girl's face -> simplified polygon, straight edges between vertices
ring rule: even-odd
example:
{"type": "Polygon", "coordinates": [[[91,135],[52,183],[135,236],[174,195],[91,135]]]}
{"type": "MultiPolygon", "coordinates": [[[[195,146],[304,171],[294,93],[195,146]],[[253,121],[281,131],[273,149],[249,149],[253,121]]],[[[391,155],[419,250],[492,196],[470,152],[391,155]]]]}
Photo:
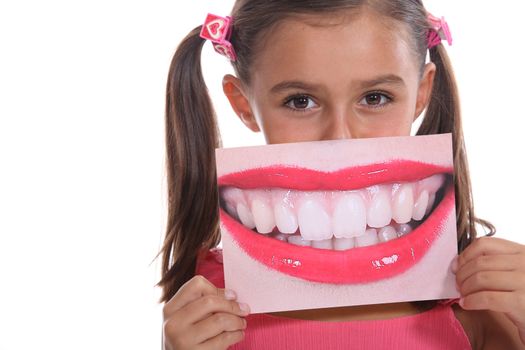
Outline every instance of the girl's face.
{"type": "Polygon", "coordinates": [[[402,26],[385,22],[385,18],[367,10],[363,10],[349,17],[338,17],[336,22],[328,17],[309,17],[305,19],[289,19],[282,22],[266,36],[253,65],[250,86],[244,86],[237,77],[226,75],[223,82],[224,91],[236,113],[247,127],[254,131],[262,131],[268,144],[279,143],[336,139],[410,135],[411,125],[427,105],[431,91],[435,68],[434,63],[427,63],[420,78],[419,65],[408,43],[409,37],[402,26]]]}

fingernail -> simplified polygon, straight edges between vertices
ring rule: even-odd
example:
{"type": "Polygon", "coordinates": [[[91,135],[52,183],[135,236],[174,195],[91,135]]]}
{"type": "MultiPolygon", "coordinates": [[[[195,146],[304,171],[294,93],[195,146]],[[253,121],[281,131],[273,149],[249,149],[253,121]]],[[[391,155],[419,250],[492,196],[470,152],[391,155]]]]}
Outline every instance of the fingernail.
{"type": "Polygon", "coordinates": [[[236,294],[233,290],[227,289],[225,289],[224,294],[226,299],[228,300],[232,300],[236,299],[236,294]]]}
{"type": "Polygon", "coordinates": [[[240,308],[243,313],[248,314],[250,313],[250,309],[248,305],[244,303],[238,303],[240,308]]]}
{"type": "Polygon", "coordinates": [[[460,298],[458,302],[461,307],[463,308],[464,306],[464,299],[462,298],[460,298]]]}
{"type": "Polygon", "coordinates": [[[451,270],[454,274],[455,273],[457,272],[458,264],[458,257],[456,256],[453,260],[451,264],[451,270]]]}

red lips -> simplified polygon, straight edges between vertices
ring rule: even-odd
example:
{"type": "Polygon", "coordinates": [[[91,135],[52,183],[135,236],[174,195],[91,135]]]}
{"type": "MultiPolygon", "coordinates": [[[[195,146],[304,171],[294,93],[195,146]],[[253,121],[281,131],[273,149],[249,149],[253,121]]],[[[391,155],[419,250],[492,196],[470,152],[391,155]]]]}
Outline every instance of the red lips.
{"type": "MultiPolygon", "coordinates": [[[[455,202],[453,183],[448,183],[444,197],[428,218],[416,229],[409,234],[393,240],[372,246],[354,248],[342,251],[317,249],[310,247],[297,246],[255,233],[236,221],[221,209],[220,214],[221,222],[240,247],[252,258],[270,268],[286,274],[310,281],[326,283],[341,284],[366,283],[392,277],[401,273],[413,266],[424,256],[440,233],[446,220],[454,208],[455,202]]],[[[342,169],[334,172],[325,172],[297,167],[275,166],[247,170],[222,176],[218,180],[218,186],[232,186],[243,189],[260,188],[282,188],[306,191],[310,190],[349,190],[362,188],[381,183],[412,182],[440,173],[452,173],[453,168],[412,161],[396,160],[388,162],[342,169]]]]}

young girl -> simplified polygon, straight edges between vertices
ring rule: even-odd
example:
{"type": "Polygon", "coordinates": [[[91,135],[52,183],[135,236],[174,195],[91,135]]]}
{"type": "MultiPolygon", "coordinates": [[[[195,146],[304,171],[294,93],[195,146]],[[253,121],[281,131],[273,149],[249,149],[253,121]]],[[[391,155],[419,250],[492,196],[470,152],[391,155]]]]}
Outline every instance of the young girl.
{"type": "Polygon", "coordinates": [[[446,23],[430,15],[419,0],[237,0],[230,18],[213,22],[213,18],[207,19],[205,33],[213,39],[216,51],[231,59],[236,75],[224,76],[223,89],[236,114],[249,129],[263,132],[268,143],[279,143],[336,139],[410,135],[411,125],[427,108],[418,135],[448,133],[453,135],[458,243],[460,254],[453,267],[461,296],[459,300],[386,304],[250,315],[248,305],[236,302],[235,291],[224,290],[220,249],[215,249],[220,240],[218,225],[218,199],[214,151],[220,144],[214,113],[201,72],[200,53],[205,40],[201,36],[202,25],[196,28],[181,42],[174,56],[168,78],[166,120],[169,214],[163,254],[162,280],[158,283],[164,290],[164,349],[304,349],[322,348],[359,349],[525,349],[525,246],[493,237],[476,238],[476,223],[483,225],[493,234],[495,228],[474,216],[468,170],[461,125],[459,104],[454,77],[440,34],[451,40],[446,23]],[[426,62],[427,51],[431,62],[426,62]]]}

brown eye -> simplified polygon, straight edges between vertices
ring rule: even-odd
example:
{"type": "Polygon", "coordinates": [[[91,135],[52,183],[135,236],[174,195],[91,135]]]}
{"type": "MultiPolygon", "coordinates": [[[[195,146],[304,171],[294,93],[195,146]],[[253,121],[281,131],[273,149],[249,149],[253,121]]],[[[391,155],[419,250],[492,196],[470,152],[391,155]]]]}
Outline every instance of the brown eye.
{"type": "Polygon", "coordinates": [[[383,107],[392,101],[392,98],[383,93],[378,92],[374,92],[366,95],[359,103],[372,108],[378,108],[383,107]]]}
{"type": "Polygon", "coordinates": [[[303,109],[308,107],[308,102],[309,102],[307,97],[302,96],[300,97],[295,98],[291,101],[293,101],[293,106],[298,109],[303,109]]]}
{"type": "Polygon", "coordinates": [[[367,95],[366,98],[367,103],[371,105],[376,105],[380,103],[381,101],[381,96],[378,94],[374,93],[374,94],[367,95]]]}
{"type": "Polygon", "coordinates": [[[302,111],[304,111],[318,106],[316,104],[309,96],[303,95],[299,95],[297,96],[292,97],[286,101],[285,105],[293,110],[302,111]]]}

